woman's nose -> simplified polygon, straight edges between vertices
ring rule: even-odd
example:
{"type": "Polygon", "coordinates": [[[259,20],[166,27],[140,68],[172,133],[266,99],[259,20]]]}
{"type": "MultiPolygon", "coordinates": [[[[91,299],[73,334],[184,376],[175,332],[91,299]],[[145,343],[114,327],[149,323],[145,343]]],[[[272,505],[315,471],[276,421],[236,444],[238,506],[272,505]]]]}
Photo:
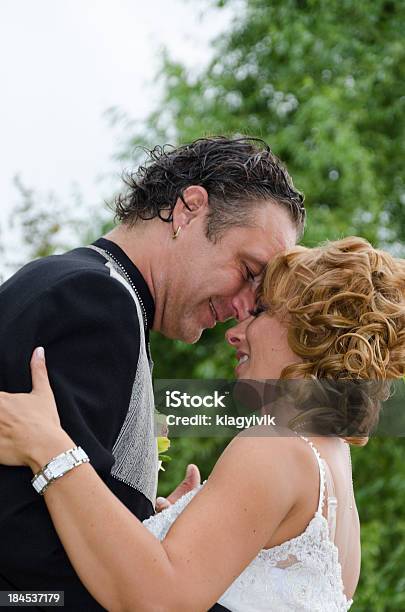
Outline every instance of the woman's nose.
{"type": "Polygon", "coordinates": [[[232,346],[237,346],[240,341],[240,340],[233,332],[234,328],[233,328],[229,330],[228,329],[225,335],[226,339],[227,342],[232,346]]]}
{"type": "Polygon", "coordinates": [[[232,346],[237,346],[244,341],[246,328],[248,324],[249,319],[245,319],[245,320],[241,322],[235,326],[227,330],[225,334],[226,341],[232,346]]]}

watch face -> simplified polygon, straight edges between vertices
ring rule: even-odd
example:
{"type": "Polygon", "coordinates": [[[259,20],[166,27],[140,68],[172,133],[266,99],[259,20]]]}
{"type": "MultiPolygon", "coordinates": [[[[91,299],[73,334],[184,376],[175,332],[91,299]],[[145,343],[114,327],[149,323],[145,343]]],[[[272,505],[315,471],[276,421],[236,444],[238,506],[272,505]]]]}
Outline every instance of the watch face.
{"type": "MultiPolygon", "coordinates": [[[[75,462],[72,456],[68,454],[62,456],[57,458],[50,463],[47,469],[51,469],[52,477],[57,478],[74,466],[75,462]]],[[[45,476],[46,474],[44,470],[45,476]]]]}

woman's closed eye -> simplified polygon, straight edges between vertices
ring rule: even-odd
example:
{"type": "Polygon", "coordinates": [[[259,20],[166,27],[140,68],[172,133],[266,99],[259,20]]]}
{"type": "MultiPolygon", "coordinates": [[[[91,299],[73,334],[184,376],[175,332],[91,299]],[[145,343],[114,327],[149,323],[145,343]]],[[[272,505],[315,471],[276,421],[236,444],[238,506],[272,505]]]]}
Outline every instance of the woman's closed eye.
{"type": "Polygon", "coordinates": [[[263,305],[258,304],[254,309],[249,310],[249,314],[254,317],[256,317],[258,316],[266,310],[263,305]]]}

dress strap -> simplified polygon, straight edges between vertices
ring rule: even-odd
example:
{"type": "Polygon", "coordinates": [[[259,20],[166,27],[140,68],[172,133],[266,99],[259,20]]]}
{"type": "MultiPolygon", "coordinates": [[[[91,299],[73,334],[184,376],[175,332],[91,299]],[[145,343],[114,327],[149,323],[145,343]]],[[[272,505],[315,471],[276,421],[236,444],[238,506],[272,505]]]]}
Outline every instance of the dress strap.
{"type": "Polygon", "coordinates": [[[323,509],[325,490],[326,487],[327,501],[327,519],[329,531],[329,537],[333,543],[335,538],[336,524],[337,498],[336,498],[334,482],[330,469],[327,463],[320,455],[318,450],[308,438],[304,436],[299,436],[310,445],[316,457],[320,472],[320,483],[319,500],[317,513],[323,514],[323,509]]]}

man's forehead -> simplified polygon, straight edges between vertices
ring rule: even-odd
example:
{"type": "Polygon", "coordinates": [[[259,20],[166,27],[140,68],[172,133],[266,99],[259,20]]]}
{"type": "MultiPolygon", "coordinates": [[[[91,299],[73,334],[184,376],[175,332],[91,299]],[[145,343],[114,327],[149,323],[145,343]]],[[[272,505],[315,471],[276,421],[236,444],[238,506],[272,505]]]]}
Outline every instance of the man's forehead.
{"type": "Polygon", "coordinates": [[[254,208],[254,212],[252,220],[258,232],[262,234],[261,240],[273,243],[276,250],[282,250],[294,246],[297,238],[297,228],[286,207],[274,202],[268,202],[267,205],[260,205],[254,208]]]}
{"type": "Polygon", "coordinates": [[[257,264],[261,268],[265,267],[269,261],[270,255],[268,250],[264,249],[260,249],[256,246],[251,248],[247,248],[241,252],[242,257],[252,263],[257,264]]]}
{"type": "Polygon", "coordinates": [[[261,228],[251,236],[247,237],[247,240],[240,244],[242,256],[247,257],[252,261],[265,265],[278,253],[289,249],[295,246],[297,234],[295,229],[291,223],[280,227],[272,227],[270,232],[267,228],[261,228]]]}

